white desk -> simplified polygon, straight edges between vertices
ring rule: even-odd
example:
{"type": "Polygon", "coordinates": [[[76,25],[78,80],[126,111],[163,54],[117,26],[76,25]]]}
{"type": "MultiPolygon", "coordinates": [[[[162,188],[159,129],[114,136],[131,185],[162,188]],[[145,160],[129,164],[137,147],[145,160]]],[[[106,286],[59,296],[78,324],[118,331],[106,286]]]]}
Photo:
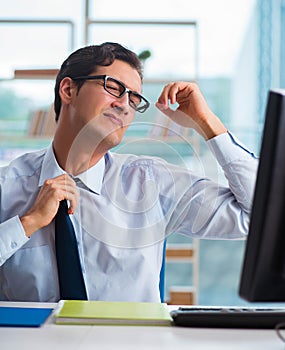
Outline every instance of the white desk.
{"type": "MultiPolygon", "coordinates": [[[[80,326],[54,325],[51,317],[41,328],[16,328],[0,327],[0,350],[87,350],[91,349],[114,350],[118,349],[133,350],[149,349],[176,350],[224,350],[284,350],[285,346],[277,336],[274,330],[252,330],[189,328],[172,327],[112,326],[80,326]]],[[[0,303],[0,305],[31,306],[31,304],[13,303],[0,303]]],[[[54,306],[54,304],[32,304],[32,306],[49,307],[54,306]]]]}

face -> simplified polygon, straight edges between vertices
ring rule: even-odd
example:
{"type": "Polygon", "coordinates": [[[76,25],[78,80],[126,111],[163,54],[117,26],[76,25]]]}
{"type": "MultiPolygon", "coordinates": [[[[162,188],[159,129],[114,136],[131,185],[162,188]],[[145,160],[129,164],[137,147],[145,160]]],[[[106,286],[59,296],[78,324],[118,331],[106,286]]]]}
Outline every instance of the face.
{"type": "MultiPolygon", "coordinates": [[[[130,124],[133,120],[135,115],[135,110],[129,106],[129,96],[127,92],[122,98],[114,97],[106,91],[103,86],[103,80],[86,80],[77,94],[77,88],[74,82],[70,81],[71,86],[70,93],[71,97],[68,103],[67,113],[65,113],[65,127],[68,119],[70,128],[76,135],[84,129],[87,135],[94,141],[96,140],[96,144],[101,143],[109,149],[117,145],[121,141],[124,134],[130,124]]],[[[99,66],[95,72],[89,75],[108,75],[124,83],[130,90],[141,93],[141,80],[137,71],[125,62],[116,59],[111,66],[99,66]]]]}

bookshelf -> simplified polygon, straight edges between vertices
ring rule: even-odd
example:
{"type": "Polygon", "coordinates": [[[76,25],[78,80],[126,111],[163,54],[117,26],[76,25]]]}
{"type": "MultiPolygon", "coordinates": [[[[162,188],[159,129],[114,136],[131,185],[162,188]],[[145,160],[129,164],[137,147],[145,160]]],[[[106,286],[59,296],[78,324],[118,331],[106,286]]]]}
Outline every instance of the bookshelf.
{"type": "Polygon", "coordinates": [[[168,264],[173,264],[186,263],[190,271],[190,265],[192,265],[192,283],[189,283],[189,285],[171,285],[168,290],[168,298],[167,303],[170,305],[194,305],[198,303],[198,297],[199,263],[199,242],[197,239],[193,239],[191,244],[189,243],[168,243],[166,250],[166,263],[167,261],[166,272],[168,264]]]}

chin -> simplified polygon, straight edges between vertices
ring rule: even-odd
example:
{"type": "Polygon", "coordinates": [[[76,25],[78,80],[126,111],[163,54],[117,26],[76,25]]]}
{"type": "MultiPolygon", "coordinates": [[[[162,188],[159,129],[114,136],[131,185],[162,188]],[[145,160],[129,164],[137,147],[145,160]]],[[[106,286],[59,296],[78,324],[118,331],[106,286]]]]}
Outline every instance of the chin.
{"type": "Polygon", "coordinates": [[[123,138],[123,133],[121,136],[121,133],[113,132],[115,133],[110,134],[103,139],[102,143],[107,146],[108,149],[115,147],[120,144],[123,138]]]}

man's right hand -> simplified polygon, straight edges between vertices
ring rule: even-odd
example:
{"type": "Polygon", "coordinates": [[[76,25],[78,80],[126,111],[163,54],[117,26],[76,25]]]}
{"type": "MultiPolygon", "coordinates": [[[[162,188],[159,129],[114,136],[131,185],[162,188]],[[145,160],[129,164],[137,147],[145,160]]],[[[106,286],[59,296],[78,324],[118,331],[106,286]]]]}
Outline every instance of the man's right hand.
{"type": "Polygon", "coordinates": [[[78,203],[78,192],[74,181],[68,174],[64,174],[54,178],[46,180],[43,185],[38,195],[34,204],[25,215],[23,215],[20,219],[27,236],[28,238],[36,231],[41,228],[50,224],[53,219],[57,213],[60,201],[67,199],[70,203],[68,213],[72,215],[75,211],[78,203]]]}

